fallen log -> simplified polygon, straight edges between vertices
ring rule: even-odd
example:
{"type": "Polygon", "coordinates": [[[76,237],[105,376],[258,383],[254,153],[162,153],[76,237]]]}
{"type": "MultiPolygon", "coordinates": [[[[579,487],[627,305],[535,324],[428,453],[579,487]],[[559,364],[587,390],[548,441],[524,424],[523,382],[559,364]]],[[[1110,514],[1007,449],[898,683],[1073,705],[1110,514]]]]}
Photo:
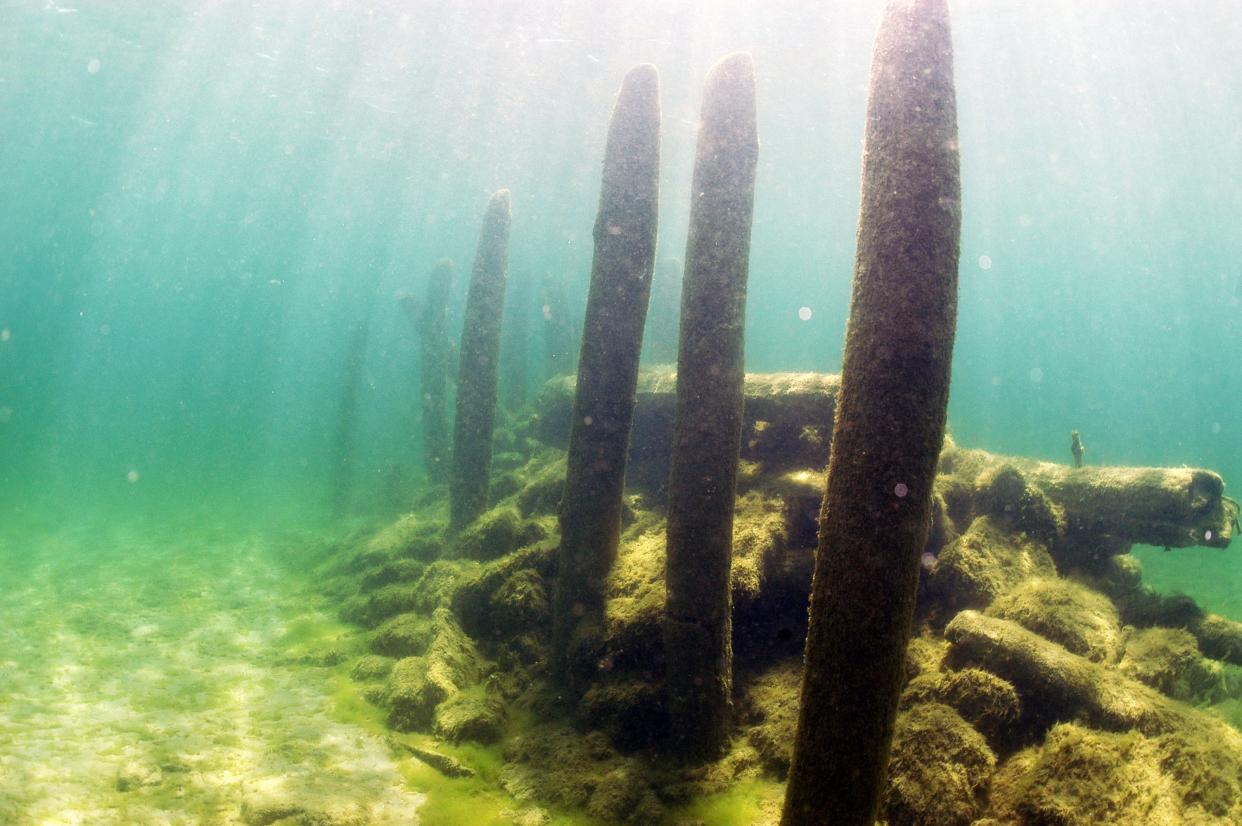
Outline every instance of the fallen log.
{"type": "Polygon", "coordinates": [[[1114,732],[1135,729],[1148,736],[1191,730],[1209,733],[1236,748],[1242,749],[1242,734],[1216,718],[1203,714],[1109,668],[1081,657],[1011,621],[987,616],[971,609],[958,614],[945,629],[945,637],[951,644],[948,660],[954,667],[976,666],[985,669],[1012,683],[1020,696],[1024,710],[1047,725],[1084,718],[1089,725],[1114,732]]]}
{"type": "MultiPolygon", "coordinates": [[[[1224,483],[1219,474],[1199,468],[1108,467],[1077,467],[960,448],[948,443],[941,457],[939,483],[956,521],[966,513],[970,518],[988,512],[1015,512],[1031,494],[1030,487],[1050,502],[1059,540],[1072,542],[1075,536],[1104,536],[1122,542],[1169,547],[1204,546],[1222,548],[1229,546],[1237,527],[1238,506],[1223,495],[1224,483]]],[[[1122,553],[1127,549],[1114,544],[1122,553]]]]}
{"type": "MultiPolygon", "coordinates": [[[[745,377],[741,458],[762,463],[767,470],[826,466],[840,376],[832,374],[810,373],[748,373],[745,377]]],[[[676,392],[676,370],[667,367],[643,370],[639,373],[628,463],[627,484],[645,490],[662,491],[668,477],[676,392]]],[[[568,443],[576,384],[575,375],[555,376],[546,383],[539,397],[536,435],[543,443],[562,448],[568,443]]],[[[824,492],[821,480],[818,496],[824,492]]]]}

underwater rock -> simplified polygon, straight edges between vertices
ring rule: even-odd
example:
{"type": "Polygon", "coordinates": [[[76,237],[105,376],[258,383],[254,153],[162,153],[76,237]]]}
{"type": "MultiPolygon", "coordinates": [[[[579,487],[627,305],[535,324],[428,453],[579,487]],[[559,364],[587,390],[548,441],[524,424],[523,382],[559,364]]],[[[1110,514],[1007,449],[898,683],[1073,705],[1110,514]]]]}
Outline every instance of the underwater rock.
{"type": "Polygon", "coordinates": [[[458,532],[485,511],[487,506],[491,467],[492,443],[497,401],[498,365],[511,218],[509,191],[502,189],[492,195],[485,214],[467,296],[460,353],[450,486],[450,532],[458,532]]]}
{"type": "Polygon", "coordinates": [[[425,655],[405,658],[398,661],[392,670],[383,697],[383,704],[388,710],[387,725],[398,731],[426,730],[432,725],[436,706],[478,681],[480,676],[479,656],[472,641],[461,631],[450,611],[440,608],[433,615],[434,635],[425,655]]]}
{"type": "Polygon", "coordinates": [[[630,751],[650,746],[667,736],[669,728],[668,710],[660,687],[652,680],[622,678],[615,680],[597,680],[586,692],[578,703],[578,716],[592,729],[606,732],[619,749],[630,751]]]}
{"type": "Polygon", "coordinates": [[[1013,621],[1049,640],[1059,643],[1072,652],[1097,663],[1112,664],[1117,661],[1124,643],[1122,631],[1116,609],[1106,597],[1082,585],[1066,579],[1037,577],[1027,580],[998,598],[987,609],[986,614],[1013,621]]]}
{"type": "Polygon", "coordinates": [[[1152,628],[1137,631],[1127,640],[1124,654],[1118,666],[1121,673],[1153,688],[1170,697],[1190,703],[1218,703],[1235,693],[1242,684],[1235,670],[1230,681],[1221,663],[1205,658],[1201,653],[1195,637],[1186,629],[1152,628]]]}
{"type": "Polygon", "coordinates": [[[388,657],[403,658],[425,653],[433,638],[435,631],[432,619],[424,614],[411,612],[397,615],[385,621],[372,633],[369,643],[370,650],[376,654],[388,657]]]}
{"type": "Polygon", "coordinates": [[[520,735],[506,742],[504,752],[506,763],[500,774],[501,783],[509,794],[520,801],[538,801],[547,805],[579,810],[587,809],[600,822],[641,826],[663,822],[664,811],[654,793],[645,766],[639,760],[621,757],[608,743],[606,736],[599,732],[581,734],[566,726],[553,725],[527,735],[520,735]]]}
{"type": "Polygon", "coordinates": [[[522,474],[526,482],[516,495],[515,502],[523,518],[552,514],[558,512],[566,473],[566,459],[557,451],[545,451],[542,456],[537,456],[527,465],[522,474]]]}
{"type": "Polygon", "coordinates": [[[356,552],[348,562],[348,569],[358,571],[391,562],[399,557],[427,561],[438,555],[442,542],[443,523],[425,520],[413,514],[406,514],[383,528],[368,540],[364,547],[356,552]]]}
{"type": "Polygon", "coordinates": [[[392,750],[398,753],[411,755],[435,769],[445,776],[452,778],[462,778],[475,776],[475,771],[462,763],[454,757],[429,749],[406,743],[395,737],[388,737],[386,741],[392,750]]]}
{"type": "Polygon", "coordinates": [[[461,692],[440,703],[434,712],[433,730],[436,735],[454,743],[468,740],[486,744],[495,743],[500,737],[504,726],[505,712],[503,703],[482,689],[461,692]]]}
{"type": "Polygon", "coordinates": [[[785,826],[872,823],[880,803],[920,576],[920,561],[931,525],[933,485],[944,436],[956,316],[961,214],[960,166],[949,13],[945,0],[891,0],[886,7],[875,42],[864,140],[861,203],[852,296],[812,592],[798,730],[781,822],[785,826]]]}
{"type": "Polygon", "coordinates": [[[453,590],[451,604],[464,629],[475,638],[485,640],[508,636],[527,625],[510,625],[516,619],[534,624],[549,612],[545,580],[555,569],[555,548],[547,543],[526,546],[514,553],[487,563],[474,572],[462,578],[453,590]],[[497,596],[507,587],[505,595],[497,596]],[[543,603],[538,597],[541,589],[543,603]]]}
{"type": "Polygon", "coordinates": [[[617,553],[622,521],[622,503],[639,360],[654,263],[658,211],[660,126],[659,81],[655,67],[643,63],[625,75],[611,118],[605,152],[599,205],[594,230],[594,255],[573,406],[564,491],[561,499],[558,574],[553,596],[553,673],[574,692],[582,692],[590,666],[573,660],[570,653],[600,647],[587,639],[602,634],[605,580],[617,553]]]}
{"type": "Polygon", "coordinates": [[[513,826],[544,826],[551,822],[551,817],[546,810],[539,807],[533,807],[518,811],[507,809],[501,811],[500,815],[507,818],[513,826]]]}
{"type": "Polygon", "coordinates": [[[371,654],[359,657],[355,662],[350,671],[350,676],[354,681],[361,682],[384,679],[390,674],[396,661],[390,657],[371,654]]]}
{"type": "Polygon", "coordinates": [[[798,692],[801,682],[801,662],[787,661],[745,681],[740,716],[745,728],[747,740],[756,751],[765,769],[779,777],[784,777],[788,772],[796,730],[798,713],[798,692]]]}
{"type": "Polygon", "coordinates": [[[1007,530],[992,516],[980,516],[973,521],[965,532],[941,551],[927,579],[927,590],[943,604],[950,615],[963,608],[983,608],[1032,577],[1057,577],[1056,567],[1050,554],[1042,544],[1007,530]]]}
{"type": "Polygon", "coordinates": [[[525,568],[513,574],[503,582],[489,600],[492,622],[501,627],[511,629],[511,633],[523,629],[543,628],[551,620],[551,603],[548,595],[544,577],[532,568],[525,568]]]}
{"type": "Polygon", "coordinates": [[[603,775],[595,787],[587,804],[587,811],[604,823],[624,823],[644,826],[661,822],[665,815],[664,807],[646,782],[640,777],[637,767],[631,764],[624,764],[603,775]]]}
{"type": "Polygon", "coordinates": [[[1164,595],[1141,583],[1141,563],[1132,556],[1112,557],[1100,576],[1091,580],[1115,602],[1123,622],[1141,628],[1154,627],[1185,628],[1193,634],[1202,653],[1207,657],[1242,667],[1242,624],[1214,614],[1207,613],[1189,597],[1180,594],[1164,595]]]}
{"type": "Polygon", "coordinates": [[[410,582],[418,579],[427,567],[423,562],[412,559],[397,559],[371,567],[364,571],[360,583],[360,590],[365,592],[374,590],[382,586],[402,582],[410,582]]]}
{"type": "Polygon", "coordinates": [[[502,505],[484,513],[457,536],[453,545],[454,554],[463,558],[487,561],[502,557],[521,547],[542,539],[546,534],[538,523],[524,521],[516,507],[509,505],[502,505]]]}
{"type": "Polygon", "coordinates": [[[1242,822],[1242,765],[1234,748],[1193,733],[1175,732],[1153,738],[1136,732],[1114,733],[1094,731],[1070,722],[1053,727],[1043,744],[1014,756],[992,776],[989,815],[994,823],[1059,824],[1066,826],[1095,826],[1101,824],[1171,823],[1184,824],[1230,824],[1242,822]]]}
{"type": "Polygon", "coordinates": [[[927,823],[942,826],[969,826],[985,808],[987,787],[996,763],[995,756],[981,735],[951,707],[933,702],[917,704],[899,715],[896,722],[888,773],[888,782],[880,812],[889,826],[922,826],[927,823]]]}
{"type": "Polygon", "coordinates": [[[1018,695],[1012,684],[987,671],[975,668],[966,668],[961,670],[922,674],[909,681],[901,696],[898,708],[909,709],[921,703],[937,703],[949,706],[985,738],[995,753],[1008,753],[1015,741],[1014,725],[1019,721],[1021,707],[1018,695]]]}
{"type": "Polygon", "coordinates": [[[731,560],[737,471],[740,454],[744,389],[744,322],[758,142],[753,61],[748,53],[736,53],[719,60],[705,78],[692,184],[692,198],[682,299],[675,422],[671,447],[668,501],[665,617],[666,685],[672,729],[672,749],[683,757],[713,758],[725,750],[732,711],[732,647],[731,560]]]}

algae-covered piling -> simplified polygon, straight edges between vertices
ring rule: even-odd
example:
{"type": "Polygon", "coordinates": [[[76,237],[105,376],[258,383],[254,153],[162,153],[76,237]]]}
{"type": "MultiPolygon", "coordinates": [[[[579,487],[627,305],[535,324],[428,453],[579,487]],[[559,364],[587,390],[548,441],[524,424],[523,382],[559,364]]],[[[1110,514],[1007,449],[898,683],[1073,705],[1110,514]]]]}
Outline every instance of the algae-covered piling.
{"type": "Polygon", "coordinates": [[[402,297],[401,303],[419,336],[421,365],[420,384],[422,403],[423,458],[428,480],[433,483],[442,483],[448,479],[450,450],[447,407],[447,390],[456,355],[449,329],[449,307],[455,268],[452,261],[441,258],[428,277],[424,298],[421,306],[410,296],[402,297]]]}
{"type": "Polygon", "coordinates": [[[581,348],[560,522],[559,576],[554,601],[554,651],[558,675],[572,686],[581,683],[576,662],[590,662],[602,635],[605,581],[617,551],[621,526],[622,498],[642,338],[650,289],[657,231],[660,121],[658,74],[652,65],[640,65],[626,75],[613,112],[605,154],[600,201],[594,232],[595,253],[581,348]]]}
{"type": "Polygon", "coordinates": [[[960,182],[950,29],[946,0],[891,0],[883,16],[873,58],[865,137],[861,203],[853,293],[812,592],[798,730],[782,819],[783,826],[830,823],[839,826],[874,823],[884,780],[915,601],[920,559],[928,530],[933,478],[944,432],[955,321],[960,222],[960,182]]]}
{"type": "Polygon", "coordinates": [[[467,296],[460,352],[453,448],[453,467],[450,488],[450,529],[456,531],[468,524],[487,508],[493,432],[496,411],[498,366],[511,215],[509,191],[503,188],[492,195],[485,214],[467,296]]]}
{"type": "Polygon", "coordinates": [[[758,151],[753,64],[748,53],[728,56],[711,69],[706,79],[692,186],[692,201],[683,290],[676,404],[668,509],[665,636],[667,685],[674,749],[688,758],[718,756],[728,739],[732,677],[730,571],[733,516],[743,405],[743,328],[756,163],[758,151]]]}

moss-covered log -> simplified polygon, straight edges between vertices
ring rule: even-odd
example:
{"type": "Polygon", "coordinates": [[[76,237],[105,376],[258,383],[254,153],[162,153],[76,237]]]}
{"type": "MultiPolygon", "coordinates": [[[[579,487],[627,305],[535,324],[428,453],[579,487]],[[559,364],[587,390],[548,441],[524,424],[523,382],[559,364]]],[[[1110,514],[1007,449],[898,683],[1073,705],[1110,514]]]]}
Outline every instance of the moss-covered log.
{"type": "Polygon", "coordinates": [[[508,256],[508,246],[511,217],[509,191],[503,188],[492,195],[485,214],[467,296],[460,352],[453,448],[453,466],[450,487],[450,531],[458,531],[487,509],[497,395],[498,363],[508,256]]]}
{"type": "Polygon", "coordinates": [[[960,222],[960,183],[950,30],[946,0],[890,0],[875,45],[864,147],[862,194],[854,284],[813,587],[798,730],[782,819],[784,826],[832,823],[836,826],[873,824],[882,794],[924,546],[930,521],[933,480],[944,432],[955,321],[960,222]]]}
{"type": "MultiPolygon", "coordinates": [[[[822,467],[826,462],[839,379],[837,375],[814,373],[752,373],[745,375],[741,456],[760,463],[769,471],[789,467],[822,467]]],[[[656,496],[656,502],[667,487],[676,402],[676,371],[670,368],[642,369],[638,379],[626,484],[656,496]]],[[[536,435],[546,444],[564,446],[570,429],[575,382],[573,375],[549,379],[539,397],[536,435]]],[[[813,495],[822,496],[823,484],[813,495]]]]}
{"type": "Polygon", "coordinates": [[[1242,750],[1242,736],[1222,721],[1200,713],[1104,665],[1091,662],[1009,620],[989,616],[970,610],[961,612],[946,627],[945,636],[951,644],[949,659],[956,666],[978,666],[1011,682],[1020,695],[1025,710],[1049,724],[1083,718],[1092,726],[1114,731],[1136,730],[1149,735],[1210,729],[1242,750]]]}
{"type": "Polygon", "coordinates": [[[604,584],[617,552],[621,526],[622,500],[640,354],[655,255],[658,208],[660,111],[658,76],[654,67],[646,63],[631,70],[624,78],[613,113],[605,153],[600,200],[594,232],[595,251],[576,383],[565,487],[561,502],[559,571],[554,600],[553,647],[557,677],[572,688],[581,689],[593,672],[603,630],[604,584]]]}
{"type": "Polygon", "coordinates": [[[1036,486],[1052,504],[1064,539],[1066,534],[1109,536],[1121,542],[1173,547],[1202,546],[1226,548],[1233,537],[1237,508],[1223,495],[1224,483],[1219,475],[1206,469],[1108,466],[1071,466],[954,447],[945,449],[941,463],[947,498],[972,501],[980,512],[988,507],[986,500],[1003,494],[1007,486],[1019,495],[1025,483],[1036,486]]]}
{"type": "Polygon", "coordinates": [[[429,274],[423,300],[420,304],[410,295],[403,296],[399,301],[419,336],[420,354],[420,388],[422,399],[423,460],[428,480],[434,483],[442,483],[448,480],[450,464],[450,439],[448,425],[448,386],[456,365],[456,349],[449,330],[450,304],[455,267],[450,259],[441,259],[429,274]]]}
{"type": "Polygon", "coordinates": [[[743,409],[743,327],[758,146],[753,65],[749,54],[739,53],[723,58],[706,77],[692,187],[693,197],[682,300],[676,409],[669,487],[665,616],[666,676],[674,749],[685,756],[716,757],[726,744],[731,711],[732,676],[730,574],[732,526],[743,409]]]}

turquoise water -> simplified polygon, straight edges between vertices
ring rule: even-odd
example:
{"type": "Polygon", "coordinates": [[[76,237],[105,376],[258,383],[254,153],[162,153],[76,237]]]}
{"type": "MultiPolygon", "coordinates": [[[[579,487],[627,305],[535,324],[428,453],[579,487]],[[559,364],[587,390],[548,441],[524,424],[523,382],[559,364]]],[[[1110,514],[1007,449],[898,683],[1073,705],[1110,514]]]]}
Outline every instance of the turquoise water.
{"type": "MultiPolygon", "coordinates": [[[[176,567],[211,550],[293,529],[332,533],[401,510],[421,485],[417,340],[393,296],[420,288],[437,258],[452,257],[465,279],[488,192],[506,186],[514,193],[509,315],[529,324],[530,350],[520,362],[530,396],[546,375],[539,283],[562,278],[575,325],[585,298],[606,115],[625,69],[648,60],[661,69],[664,122],[659,259],[683,256],[701,77],[718,57],[737,48],[752,51],[757,69],[761,145],[747,320],[747,366],[753,370],[839,370],[852,267],[867,73],[880,2],[716,2],[212,2],[167,4],[0,0],[0,555],[10,598],[42,571],[54,581],[85,565],[100,588],[58,597],[88,602],[142,587],[143,571],[176,567]],[[358,325],[367,325],[365,361],[351,384],[348,353],[358,325]]],[[[948,423],[959,444],[1068,462],[1070,429],[1081,430],[1091,463],[1207,466],[1242,486],[1242,236],[1235,230],[1242,203],[1242,16],[1235,2],[958,0],[953,17],[964,198],[959,321],[948,423]]],[[[1211,609],[1242,621],[1242,579],[1234,548],[1141,551],[1152,583],[1190,593],[1211,609]]],[[[189,581],[218,582],[226,573],[188,566],[189,581]]],[[[273,585],[276,600],[294,599],[293,585],[273,585]]],[[[263,551],[257,569],[287,564],[263,551]]]]}

